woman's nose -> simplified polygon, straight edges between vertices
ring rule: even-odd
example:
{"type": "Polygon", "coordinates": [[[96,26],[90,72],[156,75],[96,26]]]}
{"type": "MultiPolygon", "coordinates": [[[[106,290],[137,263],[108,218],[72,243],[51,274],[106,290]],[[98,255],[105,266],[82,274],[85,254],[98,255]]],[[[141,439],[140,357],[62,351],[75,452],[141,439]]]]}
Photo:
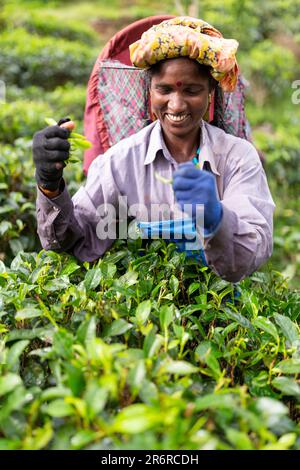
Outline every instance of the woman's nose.
{"type": "Polygon", "coordinates": [[[169,111],[176,113],[182,112],[186,110],[186,105],[185,101],[180,93],[172,93],[170,96],[168,104],[169,111]]]}

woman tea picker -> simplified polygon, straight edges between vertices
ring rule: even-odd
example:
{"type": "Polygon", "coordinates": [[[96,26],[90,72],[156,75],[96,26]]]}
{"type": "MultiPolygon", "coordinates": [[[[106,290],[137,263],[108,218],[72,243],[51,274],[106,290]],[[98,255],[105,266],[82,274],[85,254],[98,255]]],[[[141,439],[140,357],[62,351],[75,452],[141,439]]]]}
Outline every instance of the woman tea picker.
{"type": "Polygon", "coordinates": [[[191,250],[196,245],[195,255],[202,254],[202,261],[224,279],[235,282],[252,273],[272,254],[272,220],[274,205],[259,157],[253,145],[247,141],[228,134],[203,120],[214,87],[218,86],[227,91],[233,91],[237,80],[238,68],[235,56],[238,44],[235,40],[227,40],[214,28],[201,20],[185,17],[179,17],[164,22],[151,28],[142,35],[141,39],[130,46],[131,60],[135,66],[148,69],[151,80],[150,93],[152,112],[156,120],[137,133],[121,141],[93,161],[88,173],[86,183],[71,199],[63,178],[64,161],[69,157],[68,130],[52,125],[34,135],[33,152],[38,186],[37,207],[38,231],[42,245],[47,250],[70,251],[80,260],[92,261],[100,257],[112,244],[115,238],[107,227],[108,215],[114,227],[114,217],[121,219],[125,209],[136,217],[142,234],[156,237],[168,234],[167,238],[178,242],[179,249],[191,250]],[[199,232],[203,235],[201,248],[191,241],[191,233],[197,241],[199,232]],[[172,184],[165,184],[161,178],[169,179],[172,184]],[[204,217],[199,209],[204,208],[204,217]]]}

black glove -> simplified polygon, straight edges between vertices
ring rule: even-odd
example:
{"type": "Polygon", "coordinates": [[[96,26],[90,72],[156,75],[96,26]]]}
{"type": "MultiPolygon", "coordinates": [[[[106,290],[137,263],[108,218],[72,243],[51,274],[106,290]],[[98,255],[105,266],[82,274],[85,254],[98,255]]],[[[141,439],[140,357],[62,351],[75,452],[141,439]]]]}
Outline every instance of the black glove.
{"type": "Polygon", "coordinates": [[[36,169],[36,180],[38,185],[42,188],[50,191],[54,191],[59,188],[63,173],[63,169],[66,165],[65,162],[69,157],[70,144],[67,140],[70,134],[70,131],[64,128],[59,127],[59,125],[70,120],[67,118],[59,120],[58,125],[47,127],[40,131],[34,134],[33,141],[33,158],[36,169]]]}

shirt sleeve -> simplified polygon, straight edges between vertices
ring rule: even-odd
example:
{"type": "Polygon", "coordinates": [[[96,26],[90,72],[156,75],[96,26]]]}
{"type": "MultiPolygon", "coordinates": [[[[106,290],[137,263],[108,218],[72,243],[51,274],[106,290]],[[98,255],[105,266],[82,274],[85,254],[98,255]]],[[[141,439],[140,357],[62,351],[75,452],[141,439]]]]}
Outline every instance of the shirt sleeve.
{"type": "Polygon", "coordinates": [[[271,256],[273,247],[273,214],[275,206],[267,182],[265,173],[255,148],[250,143],[245,143],[246,148],[241,143],[233,153],[239,152],[243,156],[239,158],[229,156],[227,170],[224,179],[224,191],[222,201],[223,215],[221,223],[217,231],[212,237],[205,241],[205,253],[208,264],[220,277],[232,282],[237,282],[254,272],[271,256]]]}
{"type": "Polygon", "coordinates": [[[71,199],[64,181],[62,193],[56,197],[51,199],[46,196],[38,188],[36,209],[37,217],[38,234],[43,248],[60,252],[65,251],[71,252],[81,261],[92,261],[98,259],[113,243],[116,236],[116,216],[118,204],[118,188],[114,179],[109,156],[103,155],[94,160],[89,170],[85,186],[81,187],[71,199]],[[109,219],[111,225],[107,227],[109,219]]]}

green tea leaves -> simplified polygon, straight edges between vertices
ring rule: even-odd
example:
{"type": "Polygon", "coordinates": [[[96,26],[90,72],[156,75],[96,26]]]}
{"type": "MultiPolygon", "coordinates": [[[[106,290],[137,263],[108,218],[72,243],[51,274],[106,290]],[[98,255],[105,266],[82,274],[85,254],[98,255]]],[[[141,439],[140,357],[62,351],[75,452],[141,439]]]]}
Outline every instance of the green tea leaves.
{"type": "Polygon", "coordinates": [[[292,345],[295,341],[299,341],[300,344],[300,338],[299,331],[296,325],[287,317],[277,313],[275,313],[274,316],[276,322],[282,331],[285,337],[289,343],[289,345],[292,345]]]}
{"type": "Polygon", "coordinates": [[[132,328],[132,325],[124,320],[125,319],[121,319],[113,321],[111,325],[105,329],[104,333],[103,333],[105,337],[116,336],[121,335],[125,333],[132,328]]]}
{"type": "Polygon", "coordinates": [[[158,173],[156,171],[155,174],[156,179],[165,184],[171,184],[173,183],[173,179],[169,179],[164,177],[158,173]]]}
{"type": "MultiPolygon", "coordinates": [[[[74,152],[78,151],[86,150],[92,147],[92,144],[87,140],[85,136],[71,131],[70,136],[68,139],[71,145],[70,152],[70,157],[67,162],[76,163],[82,161],[74,156],[74,152]]],[[[45,118],[45,123],[49,126],[59,125],[57,123],[54,119],[50,118],[45,118]]]]}
{"type": "Polygon", "coordinates": [[[269,319],[264,317],[258,316],[258,317],[254,319],[253,324],[258,328],[272,336],[275,340],[279,340],[279,335],[277,331],[276,327],[269,319]]]}
{"type": "Polygon", "coordinates": [[[149,300],[145,300],[139,304],[136,310],[136,320],[138,325],[143,325],[147,320],[150,314],[151,310],[151,301],[149,300]]]}
{"type": "Polygon", "coordinates": [[[0,377],[0,397],[14,390],[17,386],[22,384],[21,378],[17,374],[9,373],[0,377]]]}
{"type": "Polygon", "coordinates": [[[57,122],[52,118],[45,118],[45,121],[48,126],[52,126],[57,125],[57,122]]]}
{"type": "Polygon", "coordinates": [[[29,307],[28,307],[21,310],[17,311],[15,318],[17,321],[29,319],[39,317],[43,315],[43,313],[40,309],[29,307]]]}
{"type": "Polygon", "coordinates": [[[272,385],[277,389],[283,393],[285,395],[290,396],[294,396],[300,398],[300,386],[296,381],[292,379],[287,377],[281,376],[282,377],[277,377],[272,381],[272,385]]]}
{"type": "Polygon", "coordinates": [[[18,439],[14,441],[17,448],[53,449],[58,444],[73,449],[99,448],[106,439],[116,439],[117,444],[143,442],[144,437],[156,441],[163,433],[166,445],[191,448],[211,445],[217,448],[252,449],[273,447],[296,448],[294,420],[289,418],[284,402],[296,403],[300,400],[298,377],[300,371],[297,323],[279,309],[284,295],[264,301],[265,293],[252,295],[248,281],[238,287],[245,302],[234,302],[232,286],[195,264],[183,261],[161,239],[145,249],[142,257],[139,244],[129,246],[118,241],[115,248],[97,262],[82,264],[69,255],[50,252],[35,254],[19,254],[9,268],[2,265],[0,292],[1,322],[0,361],[0,429],[5,439],[0,446],[11,448],[10,435],[19,419],[32,422],[32,432],[27,432],[25,427],[16,432],[18,439]],[[277,302],[275,313],[271,308],[272,302],[277,302]],[[254,305],[247,304],[248,297],[254,305]],[[218,430],[211,431],[211,424],[218,430]]]}
{"type": "Polygon", "coordinates": [[[123,409],[118,415],[115,420],[113,428],[115,432],[118,432],[127,434],[137,434],[145,431],[151,428],[160,423],[162,418],[159,412],[152,408],[146,405],[142,404],[135,404],[123,409]]]}

